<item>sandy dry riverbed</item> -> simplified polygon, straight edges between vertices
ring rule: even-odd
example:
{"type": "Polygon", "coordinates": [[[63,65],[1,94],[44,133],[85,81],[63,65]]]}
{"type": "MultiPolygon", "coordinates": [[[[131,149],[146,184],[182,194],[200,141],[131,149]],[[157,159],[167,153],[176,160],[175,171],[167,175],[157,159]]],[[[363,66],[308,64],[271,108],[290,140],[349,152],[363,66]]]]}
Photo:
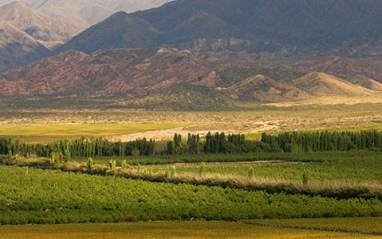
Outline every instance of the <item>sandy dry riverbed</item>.
{"type": "Polygon", "coordinates": [[[232,129],[224,127],[218,128],[213,128],[210,130],[205,130],[207,129],[206,125],[201,125],[185,127],[176,128],[170,129],[149,131],[129,134],[116,136],[111,136],[106,138],[112,141],[117,141],[121,140],[123,142],[133,141],[137,139],[144,139],[142,138],[157,140],[171,140],[175,133],[180,134],[184,137],[187,137],[188,133],[195,134],[199,134],[202,138],[209,132],[213,133],[219,132],[223,132],[226,134],[236,134],[240,133],[243,134],[261,132],[275,130],[277,130],[279,126],[277,125],[270,124],[270,122],[257,122],[257,127],[250,130],[244,131],[242,129],[236,128],[232,129]]]}

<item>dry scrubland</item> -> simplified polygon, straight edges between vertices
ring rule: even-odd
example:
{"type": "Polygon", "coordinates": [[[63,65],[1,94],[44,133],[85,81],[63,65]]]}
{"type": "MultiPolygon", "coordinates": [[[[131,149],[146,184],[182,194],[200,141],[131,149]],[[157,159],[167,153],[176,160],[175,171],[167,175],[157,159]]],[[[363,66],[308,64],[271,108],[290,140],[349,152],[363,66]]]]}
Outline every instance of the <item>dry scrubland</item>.
{"type": "Polygon", "coordinates": [[[76,137],[81,135],[92,136],[113,136],[109,139],[126,141],[146,137],[158,140],[171,138],[175,132],[185,135],[190,132],[204,134],[209,131],[223,131],[229,133],[249,133],[254,138],[258,137],[257,132],[327,129],[348,129],[356,126],[358,130],[370,128],[380,130],[382,122],[382,104],[357,104],[355,105],[343,105],[321,106],[317,105],[280,107],[260,105],[247,105],[249,111],[194,112],[154,111],[144,111],[125,109],[65,109],[59,110],[55,109],[41,111],[37,109],[9,109],[5,107],[0,117],[0,136],[16,136],[33,141],[57,139],[65,137],[76,137]],[[39,126],[22,128],[18,126],[39,126]],[[120,126],[123,124],[132,124],[127,126],[120,126]],[[42,127],[41,125],[51,125],[42,127]]]}

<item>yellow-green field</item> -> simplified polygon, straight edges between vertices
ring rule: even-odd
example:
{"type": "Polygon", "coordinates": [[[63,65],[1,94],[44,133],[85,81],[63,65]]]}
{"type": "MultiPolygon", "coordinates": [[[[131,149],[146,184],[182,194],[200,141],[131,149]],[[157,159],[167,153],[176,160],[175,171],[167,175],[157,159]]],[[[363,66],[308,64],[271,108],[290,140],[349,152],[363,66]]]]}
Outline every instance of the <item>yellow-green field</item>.
{"type": "Polygon", "coordinates": [[[269,239],[284,238],[358,238],[381,238],[380,236],[366,235],[355,233],[330,232],[324,231],[281,228],[262,226],[257,226],[240,223],[228,222],[141,222],[137,223],[98,224],[79,224],[57,225],[35,225],[13,226],[0,226],[0,238],[11,238],[15,239],[24,238],[32,239],[36,238],[43,239],[51,239],[58,238],[63,239],[90,238],[94,239],[103,238],[111,238],[115,239],[126,238],[156,238],[160,239],[179,238],[235,238],[239,239],[250,238],[265,238],[269,239]]]}
{"type": "Polygon", "coordinates": [[[277,219],[255,220],[251,220],[250,222],[273,225],[277,225],[295,227],[317,228],[332,229],[344,231],[346,230],[353,231],[360,231],[365,232],[378,233],[382,234],[382,218],[378,217],[366,217],[364,218],[328,218],[306,219],[277,219]]]}
{"type": "Polygon", "coordinates": [[[186,123],[181,124],[171,123],[141,124],[134,123],[136,124],[74,124],[52,125],[19,126],[0,126],[0,137],[11,137],[15,139],[21,139],[33,143],[47,143],[56,140],[62,139],[77,138],[81,136],[90,137],[100,137],[120,135],[156,130],[159,130],[183,127],[191,125],[186,123]]]}

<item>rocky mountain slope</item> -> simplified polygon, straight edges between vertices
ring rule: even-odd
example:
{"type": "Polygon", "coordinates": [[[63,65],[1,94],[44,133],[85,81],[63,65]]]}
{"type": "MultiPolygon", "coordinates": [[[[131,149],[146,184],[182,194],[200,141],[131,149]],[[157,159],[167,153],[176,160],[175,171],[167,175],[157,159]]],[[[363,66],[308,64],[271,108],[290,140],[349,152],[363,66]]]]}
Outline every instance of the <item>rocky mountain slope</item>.
{"type": "MultiPolygon", "coordinates": [[[[172,0],[21,0],[19,1],[30,7],[56,19],[61,19],[83,27],[87,27],[97,23],[105,19],[118,11],[133,12],[157,7],[172,0]]],[[[0,0],[0,5],[2,5],[14,2],[14,0],[0,0]]]]}
{"type": "Polygon", "coordinates": [[[365,0],[361,2],[357,0],[251,0],[178,0],[157,8],[130,14],[119,12],[102,22],[88,29],[63,46],[59,51],[72,50],[78,50],[87,53],[92,53],[98,50],[108,48],[134,48],[168,46],[195,51],[219,51],[228,50],[232,51],[265,52],[288,56],[313,56],[332,55],[355,56],[369,56],[382,55],[382,1],[376,0],[365,0]],[[90,46],[85,43],[91,42],[90,46]]]}
{"type": "Polygon", "coordinates": [[[60,45],[67,41],[77,34],[81,32],[84,28],[67,22],[49,17],[30,8],[19,2],[14,2],[0,7],[0,70],[27,64],[45,57],[52,55],[52,49],[60,45]]]}
{"type": "MultiPolygon", "coordinates": [[[[373,97],[378,99],[382,97],[381,84],[356,72],[347,75],[348,80],[320,72],[313,72],[305,74],[283,71],[277,69],[261,68],[262,61],[255,55],[230,56],[225,53],[192,53],[188,51],[169,48],[155,48],[151,49],[129,49],[103,50],[89,55],[81,52],[75,51],[64,52],[52,57],[45,58],[29,65],[0,72],[0,96],[12,96],[33,97],[37,96],[67,98],[122,97],[119,104],[134,107],[162,108],[169,104],[176,109],[204,109],[232,107],[238,102],[284,102],[308,100],[318,97],[345,97],[351,99],[355,97],[373,97]]],[[[365,62],[361,57],[360,62],[365,62]]]]}
{"type": "Polygon", "coordinates": [[[0,23],[0,70],[2,70],[13,67],[26,64],[40,59],[45,56],[49,56],[51,54],[50,50],[49,50],[29,35],[23,31],[9,24],[4,24],[0,23]]]}
{"type": "Polygon", "coordinates": [[[62,44],[70,39],[74,36],[78,34],[86,28],[79,26],[60,20],[55,19],[40,13],[30,8],[19,2],[14,2],[9,4],[1,6],[0,9],[0,22],[12,25],[17,28],[23,31],[42,44],[46,47],[49,48],[62,44]]]}

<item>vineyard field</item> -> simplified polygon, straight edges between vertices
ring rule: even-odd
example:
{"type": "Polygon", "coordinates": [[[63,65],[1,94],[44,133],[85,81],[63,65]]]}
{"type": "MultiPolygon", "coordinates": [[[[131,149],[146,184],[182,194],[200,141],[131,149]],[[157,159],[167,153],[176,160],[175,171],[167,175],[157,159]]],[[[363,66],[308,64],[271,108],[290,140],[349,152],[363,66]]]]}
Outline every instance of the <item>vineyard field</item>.
{"type": "MultiPolygon", "coordinates": [[[[332,158],[330,156],[325,160],[313,160],[309,161],[289,160],[272,160],[256,162],[237,162],[220,164],[214,163],[206,164],[206,173],[224,175],[230,175],[246,177],[252,169],[254,177],[259,178],[283,180],[294,180],[301,181],[303,177],[304,172],[308,174],[310,181],[319,182],[331,182],[335,181],[358,182],[382,182],[382,163],[382,155],[372,152],[365,153],[363,156],[348,156],[332,158]]],[[[191,166],[186,165],[180,166],[175,164],[176,172],[180,174],[183,173],[198,173],[200,170],[200,164],[191,165],[191,166]]],[[[163,167],[151,167],[153,172],[160,172],[166,169],[164,165],[163,167]]]]}
{"type": "Polygon", "coordinates": [[[268,194],[262,191],[248,191],[236,189],[216,187],[198,186],[183,184],[157,183],[107,176],[99,176],[48,170],[20,168],[12,166],[0,166],[0,190],[4,193],[0,194],[0,224],[39,224],[136,221],[163,220],[188,220],[195,218],[210,220],[226,220],[233,221],[245,219],[280,218],[352,217],[367,216],[382,216],[382,202],[377,199],[339,199],[302,195],[287,195],[283,193],[268,194]]]}

